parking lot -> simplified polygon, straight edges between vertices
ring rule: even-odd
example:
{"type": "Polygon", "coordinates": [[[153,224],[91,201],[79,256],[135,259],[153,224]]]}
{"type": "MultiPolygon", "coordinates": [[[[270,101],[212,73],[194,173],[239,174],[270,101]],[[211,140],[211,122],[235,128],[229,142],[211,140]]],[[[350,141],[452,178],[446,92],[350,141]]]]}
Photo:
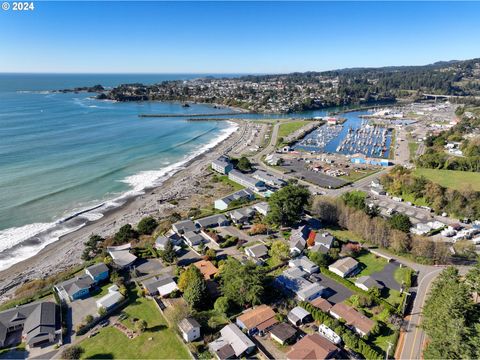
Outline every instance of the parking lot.
{"type": "Polygon", "coordinates": [[[306,165],[304,162],[294,159],[290,159],[285,161],[282,165],[283,169],[293,172],[292,176],[293,175],[301,179],[322,187],[327,188],[336,188],[345,185],[347,182],[340,178],[329,176],[320,172],[315,171],[307,169],[306,165]]]}

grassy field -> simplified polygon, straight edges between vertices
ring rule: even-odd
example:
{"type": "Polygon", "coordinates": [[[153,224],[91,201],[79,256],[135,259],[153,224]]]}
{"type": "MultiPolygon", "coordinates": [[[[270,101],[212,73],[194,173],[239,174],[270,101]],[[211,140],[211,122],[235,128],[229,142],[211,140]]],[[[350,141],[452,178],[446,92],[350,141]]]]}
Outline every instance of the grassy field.
{"type": "Polygon", "coordinates": [[[358,277],[363,276],[370,275],[382,271],[387,264],[387,262],[385,259],[377,257],[369,252],[356,257],[356,261],[357,260],[366,267],[357,275],[358,277]]]}
{"type": "Polygon", "coordinates": [[[356,171],[358,172],[352,171],[349,175],[341,176],[340,177],[340,178],[350,182],[354,182],[364,178],[377,172],[381,170],[377,169],[374,169],[372,170],[366,170],[356,171]]]}
{"type": "Polygon", "coordinates": [[[419,146],[419,143],[412,141],[413,142],[409,142],[408,145],[410,157],[411,160],[415,158],[416,152],[419,146]]]}
{"type": "Polygon", "coordinates": [[[85,339],[79,344],[85,351],[82,358],[87,359],[113,358],[172,359],[183,359],[190,358],[189,354],[186,348],[176,335],[172,329],[168,328],[167,323],[165,319],[157,308],[153,301],[142,298],[138,298],[123,311],[129,315],[130,319],[125,320],[125,325],[131,328],[130,318],[144,319],[147,323],[147,330],[139,336],[133,339],[129,339],[121,332],[117,329],[111,326],[104,328],[94,337],[85,339]]]}
{"type": "Polygon", "coordinates": [[[302,121],[294,121],[283,123],[279,126],[278,135],[278,137],[282,137],[282,139],[310,122],[306,121],[300,120],[302,121]]]}
{"type": "Polygon", "coordinates": [[[235,192],[244,188],[245,187],[229,179],[227,175],[215,175],[218,181],[220,181],[225,184],[231,187],[233,193],[234,192],[235,192]]]}
{"type": "Polygon", "coordinates": [[[441,185],[442,186],[458,190],[462,190],[470,185],[473,190],[480,191],[480,173],[459,171],[450,170],[446,170],[428,169],[420,168],[415,170],[415,175],[419,176],[423,176],[432,181],[441,185]]]}
{"type": "Polygon", "coordinates": [[[354,241],[362,243],[365,242],[362,238],[356,235],[352,232],[348,230],[329,228],[327,228],[324,230],[330,233],[337,239],[344,242],[349,241],[354,241]]]}

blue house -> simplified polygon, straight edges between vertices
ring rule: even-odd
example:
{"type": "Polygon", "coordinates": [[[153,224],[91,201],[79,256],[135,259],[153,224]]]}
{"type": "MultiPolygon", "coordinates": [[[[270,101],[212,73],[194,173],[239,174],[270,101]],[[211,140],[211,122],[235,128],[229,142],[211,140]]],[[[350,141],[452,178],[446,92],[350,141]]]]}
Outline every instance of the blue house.
{"type": "Polygon", "coordinates": [[[93,281],[98,284],[99,283],[109,278],[109,268],[103,263],[97,263],[85,269],[85,273],[92,278],[93,281]]]}
{"type": "Polygon", "coordinates": [[[88,275],[82,275],[82,276],[67,280],[63,282],[56,285],[55,287],[60,297],[66,301],[70,300],[72,301],[90,296],[90,290],[94,282],[92,278],[88,275]]]}

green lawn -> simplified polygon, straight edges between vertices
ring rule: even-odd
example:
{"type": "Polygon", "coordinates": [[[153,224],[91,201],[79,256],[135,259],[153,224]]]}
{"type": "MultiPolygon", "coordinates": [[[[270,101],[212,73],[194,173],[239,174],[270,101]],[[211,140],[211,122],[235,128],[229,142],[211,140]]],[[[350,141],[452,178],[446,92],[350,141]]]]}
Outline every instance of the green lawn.
{"type": "Polygon", "coordinates": [[[419,146],[419,143],[412,141],[413,142],[409,142],[408,145],[410,157],[410,159],[414,159],[416,154],[416,152],[419,146]]]}
{"type": "Polygon", "coordinates": [[[366,241],[364,239],[356,235],[352,232],[348,230],[346,230],[335,228],[327,228],[324,230],[330,233],[337,239],[344,242],[349,241],[353,241],[363,243],[366,241]]]}
{"type": "Polygon", "coordinates": [[[95,298],[99,298],[107,294],[108,293],[108,289],[111,285],[112,287],[112,283],[108,282],[107,283],[103,285],[97,290],[92,294],[95,298]]]}
{"type": "Polygon", "coordinates": [[[408,274],[409,274],[413,271],[409,268],[404,266],[403,267],[399,267],[395,270],[394,274],[394,278],[397,282],[399,284],[405,283],[405,280],[408,274]]]}
{"type": "Polygon", "coordinates": [[[461,190],[469,186],[476,191],[480,191],[480,173],[463,171],[445,170],[429,169],[419,168],[415,170],[415,175],[419,176],[423,176],[432,181],[441,185],[442,186],[458,190],[461,190]]]}
{"type": "Polygon", "coordinates": [[[147,320],[147,330],[142,334],[133,339],[129,339],[121,332],[117,329],[111,326],[101,329],[97,335],[89,339],[85,339],[79,344],[85,351],[82,358],[87,359],[111,358],[164,359],[185,359],[190,358],[189,354],[185,346],[176,335],[173,330],[169,328],[165,319],[157,308],[154,302],[145,298],[140,298],[135,300],[132,304],[125,308],[124,312],[130,316],[124,323],[130,327],[132,326],[129,322],[129,318],[137,318],[147,320]]]}
{"type": "Polygon", "coordinates": [[[354,182],[364,178],[375,173],[379,171],[379,169],[375,169],[373,170],[366,170],[356,171],[358,172],[352,171],[349,175],[341,176],[340,177],[340,178],[350,182],[354,182]]]}
{"type": "Polygon", "coordinates": [[[358,277],[363,276],[370,275],[382,271],[387,264],[387,262],[384,258],[376,257],[373,253],[368,252],[357,257],[355,259],[365,266],[361,272],[357,275],[358,277]]]}
{"type": "Polygon", "coordinates": [[[244,189],[244,186],[241,185],[229,179],[227,175],[223,175],[221,176],[217,175],[217,179],[218,179],[225,184],[230,186],[232,188],[232,192],[238,191],[239,190],[244,189]]]}
{"type": "Polygon", "coordinates": [[[279,127],[278,133],[278,137],[280,137],[285,138],[285,137],[299,129],[309,123],[308,121],[302,121],[304,120],[300,121],[294,121],[282,123],[279,127]]]}

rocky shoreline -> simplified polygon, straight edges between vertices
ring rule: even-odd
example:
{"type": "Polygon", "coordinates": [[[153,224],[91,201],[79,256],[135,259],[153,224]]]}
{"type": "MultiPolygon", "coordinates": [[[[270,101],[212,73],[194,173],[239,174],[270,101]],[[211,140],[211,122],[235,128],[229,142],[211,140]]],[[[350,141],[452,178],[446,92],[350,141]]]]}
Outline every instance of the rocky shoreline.
{"type": "Polygon", "coordinates": [[[129,223],[135,226],[142,217],[150,215],[160,218],[169,216],[172,211],[180,211],[179,207],[188,209],[194,205],[199,192],[197,188],[205,184],[205,177],[209,175],[208,168],[211,161],[225,152],[241,139],[244,133],[243,129],[246,125],[244,121],[237,120],[238,129],[226,139],[211,149],[188,162],[182,169],[157,187],[145,190],[145,194],[128,199],[124,205],[106,212],[102,218],[88,223],[78,230],[63,236],[57,241],[47,246],[34,256],[18,263],[7,269],[0,272],[0,303],[9,300],[13,297],[16,288],[30,280],[45,278],[82,263],[81,256],[83,244],[91,234],[97,234],[104,237],[113,235],[122,225],[129,223]],[[180,201],[178,205],[171,205],[172,200],[180,201]]]}

